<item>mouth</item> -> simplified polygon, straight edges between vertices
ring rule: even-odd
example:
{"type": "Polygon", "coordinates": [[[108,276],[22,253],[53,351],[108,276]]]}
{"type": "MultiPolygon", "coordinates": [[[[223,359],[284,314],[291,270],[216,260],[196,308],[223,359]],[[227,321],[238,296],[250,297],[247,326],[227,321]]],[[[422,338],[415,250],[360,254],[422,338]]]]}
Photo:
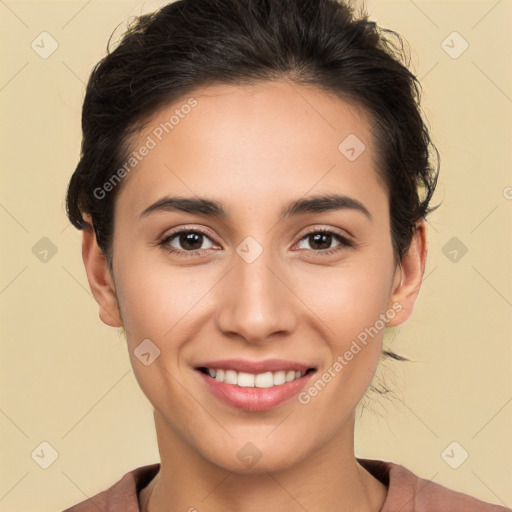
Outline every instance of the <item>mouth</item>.
{"type": "Polygon", "coordinates": [[[238,371],[230,369],[222,369],[202,367],[198,367],[197,370],[219,382],[246,388],[270,388],[276,386],[280,386],[299,379],[310,373],[316,371],[315,368],[309,368],[305,371],[295,370],[287,370],[269,371],[261,373],[251,373],[238,371]]]}
{"type": "Polygon", "coordinates": [[[221,361],[205,363],[195,367],[195,372],[209,391],[222,402],[238,409],[254,412],[263,411],[274,408],[295,397],[317,371],[316,367],[280,360],[270,360],[259,362],[252,362],[236,360],[221,361]]]}

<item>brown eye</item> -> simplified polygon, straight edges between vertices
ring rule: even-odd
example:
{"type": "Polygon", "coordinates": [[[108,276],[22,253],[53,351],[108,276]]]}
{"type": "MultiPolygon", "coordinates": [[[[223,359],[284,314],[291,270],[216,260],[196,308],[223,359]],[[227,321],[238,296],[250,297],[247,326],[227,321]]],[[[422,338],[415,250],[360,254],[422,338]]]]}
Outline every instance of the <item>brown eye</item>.
{"type": "Polygon", "coordinates": [[[333,239],[333,235],[325,233],[315,233],[317,234],[307,235],[310,242],[312,249],[317,250],[323,250],[331,248],[332,241],[333,239]]]}
{"type": "Polygon", "coordinates": [[[196,250],[200,249],[203,243],[203,235],[195,232],[191,232],[187,233],[182,233],[177,236],[179,243],[185,250],[196,250]]]}
{"type": "Polygon", "coordinates": [[[312,251],[324,254],[331,254],[340,251],[349,247],[353,247],[354,243],[350,241],[345,237],[333,231],[327,230],[317,230],[306,234],[301,239],[300,243],[303,241],[307,241],[312,251]],[[332,244],[334,241],[336,243],[333,248],[332,244]]]}
{"type": "Polygon", "coordinates": [[[208,236],[200,230],[189,230],[182,230],[172,233],[163,239],[160,243],[167,251],[185,256],[191,256],[213,247],[213,244],[208,236]],[[207,241],[211,244],[203,248],[204,241],[207,241]]]}

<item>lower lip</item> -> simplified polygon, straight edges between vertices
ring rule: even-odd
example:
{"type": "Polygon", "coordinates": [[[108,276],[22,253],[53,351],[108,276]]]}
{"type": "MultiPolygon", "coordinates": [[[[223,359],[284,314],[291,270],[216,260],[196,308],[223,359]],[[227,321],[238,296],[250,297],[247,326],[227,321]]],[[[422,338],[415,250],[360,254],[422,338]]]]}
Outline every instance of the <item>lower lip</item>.
{"type": "Polygon", "coordinates": [[[248,411],[255,412],[263,411],[271,409],[280,405],[299,393],[315,372],[310,372],[295,380],[287,383],[266,388],[248,387],[243,387],[218,381],[198,370],[197,371],[211,392],[224,402],[234,407],[248,411]]]}

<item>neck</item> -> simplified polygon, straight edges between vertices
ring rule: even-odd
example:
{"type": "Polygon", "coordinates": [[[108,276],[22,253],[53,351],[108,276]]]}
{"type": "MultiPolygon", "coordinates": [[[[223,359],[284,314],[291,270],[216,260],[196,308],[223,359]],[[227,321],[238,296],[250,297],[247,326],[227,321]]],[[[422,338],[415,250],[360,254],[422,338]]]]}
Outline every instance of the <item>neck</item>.
{"type": "Polygon", "coordinates": [[[280,471],[243,474],[230,471],[216,465],[199,454],[166,424],[165,420],[155,411],[155,421],[161,460],[160,470],[154,480],[140,492],[141,512],[172,512],[183,511],[196,512],[204,510],[230,512],[259,512],[263,510],[277,509],[283,512],[294,512],[304,510],[311,512],[337,511],[379,512],[388,489],[358,464],[354,455],[353,442],[354,416],[348,426],[310,456],[291,467],[280,471]]]}

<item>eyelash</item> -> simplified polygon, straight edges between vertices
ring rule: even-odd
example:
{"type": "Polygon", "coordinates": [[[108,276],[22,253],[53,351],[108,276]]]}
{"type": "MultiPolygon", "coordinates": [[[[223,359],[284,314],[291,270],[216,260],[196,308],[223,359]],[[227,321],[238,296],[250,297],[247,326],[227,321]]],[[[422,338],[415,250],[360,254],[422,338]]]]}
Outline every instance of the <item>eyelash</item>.
{"type": "MultiPolygon", "coordinates": [[[[160,241],[158,245],[160,246],[169,253],[184,257],[196,256],[201,254],[209,249],[198,249],[191,251],[180,250],[173,248],[168,245],[171,240],[182,234],[189,234],[191,233],[200,234],[210,239],[212,238],[205,232],[199,229],[181,229],[170,234],[160,241]]],[[[352,241],[340,234],[334,231],[320,228],[311,231],[305,234],[300,238],[299,242],[314,234],[328,234],[333,236],[340,244],[334,248],[323,250],[311,250],[316,254],[324,256],[330,255],[349,248],[353,248],[357,245],[352,241]]]]}

